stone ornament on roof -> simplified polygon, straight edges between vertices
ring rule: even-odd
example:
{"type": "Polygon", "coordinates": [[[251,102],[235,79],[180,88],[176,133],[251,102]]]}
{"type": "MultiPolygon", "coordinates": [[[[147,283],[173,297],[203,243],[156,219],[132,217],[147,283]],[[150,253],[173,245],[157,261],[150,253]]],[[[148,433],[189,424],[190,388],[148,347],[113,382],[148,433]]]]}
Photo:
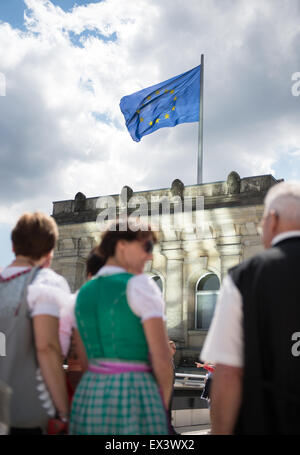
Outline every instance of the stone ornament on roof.
{"type": "Polygon", "coordinates": [[[171,193],[173,197],[179,196],[182,200],[183,199],[184,189],[184,185],[182,181],[178,179],[176,179],[172,182],[171,189],[171,193]]]}
{"type": "Polygon", "coordinates": [[[231,171],[227,178],[227,194],[239,194],[240,192],[241,183],[241,179],[238,173],[234,171],[231,171]]]}
{"type": "Polygon", "coordinates": [[[86,197],[83,193],[79,192],[78,192],[75,197],[75,203],[74,210],[77,212],[81,210],[84,210],[85,206],[86,197]]]}
{"type": "Polygon", "coordinates": [[[133,190],[128,186],[123,186],[123,187],[120,194],[120,199],[122,206],[126,206],[130,199],[132,198],[133,194],[133,190]]]}

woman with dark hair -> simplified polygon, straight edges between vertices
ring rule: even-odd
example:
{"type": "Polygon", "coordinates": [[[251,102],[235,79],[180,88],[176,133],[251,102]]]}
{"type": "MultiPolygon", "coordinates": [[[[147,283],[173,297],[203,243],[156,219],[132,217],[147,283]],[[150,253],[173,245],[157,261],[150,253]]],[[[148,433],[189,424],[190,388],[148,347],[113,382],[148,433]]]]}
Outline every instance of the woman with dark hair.
{"type": "Polygon", "coordinates": [[[6,356],[0,357],[0,379],[12,388],[12,392],[10,412],[11,420],[10,434],[17,434],[32,433],[41,434],[46,432],[48,421],[57,413],[62,422],[66,423],[68,416],[68,404],[65,377],[62,367],[58,330],[60,309],[70,297],[69,287],[65,279],[49,268],[58,236],[58,231],[54,218],[38,213],[23,213],[12,232],[12,240],[15,257],[14,261],[0,272],[0,331],[6,336],[6,356]]]}
{"type": "Polygon", "coordinates": [[[109,230],[104,233],[98,252],[106,262],[94,279],[85,284],[81,289],[78,296],[75,310],[78,328],[82,341],[78,354],[86,371],[76,391],[73,402],[70,425],[70,434],[93,434],[118,435],[141,434],[168,434],[168,426],[166,412],[172,391],[173,373],[172,362],[164,320],[164,303],[157,285],[143,272],[146,261],[153,259],[152,252],[156,239],[153,232],[127,226],[127,230],[119,230],[120,225],[116,224],[116,230],[109,230]]]}

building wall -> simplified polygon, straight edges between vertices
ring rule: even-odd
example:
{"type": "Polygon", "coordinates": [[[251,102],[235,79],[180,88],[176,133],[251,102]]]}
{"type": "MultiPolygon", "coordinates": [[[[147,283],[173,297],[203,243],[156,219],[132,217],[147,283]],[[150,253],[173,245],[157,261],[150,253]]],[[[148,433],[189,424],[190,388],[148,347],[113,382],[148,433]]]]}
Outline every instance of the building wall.
{"type": "MultiPolygon", "coordinates": [[[[205,338],[207,331],[195,329],[195,290],[199,278],[209,272],[215,273],[221,281],[229,268],[254,255],[262,249],[258,230],[263,211],[263,199],[268,188],[278,182],[271,176],[244,178],[234,192],[229,192],[229,181],[210,184],[185,187],[181,195],[193,200],[198,196],[204,196],[204,209],[201,216],[202,231],[200,236],[193,225],[185,224],[182,229],[172,230],[161,225],[158,234],[159,243],[155,246],[153,261],[147,264],[145,272],[159,275],[163,283],[163,291],[166,304],[167,325],[169,337],[176,341],[183,359],[197,359],[205,338]]],[[[92,247],[99,243],[100,235],[96,212],[97,198],[86,199],[80,194],[80,201],[65,201],[54,203],[53,215],[58,222],[60,235],[53,262],[53,268],[67,279],[73,292],[77,290],[85,280],[85,260],[92,247]]],[[[159,190],[148,192],[134,193],[135,198],[155,196],[172,198],[174,194],[171,189],[159,190]]],[[[194,216],[198,209],[193,208],[194,216]]],[[[122,202],[118,201],[118,210],[122,202]]],[[[113,195],[116,201],[118,195],[113,195]]],[[[170,217],[174,221],[174,214],[170,217]]],[[[162,222],[162,215],[158,219],[162,222]]]]}

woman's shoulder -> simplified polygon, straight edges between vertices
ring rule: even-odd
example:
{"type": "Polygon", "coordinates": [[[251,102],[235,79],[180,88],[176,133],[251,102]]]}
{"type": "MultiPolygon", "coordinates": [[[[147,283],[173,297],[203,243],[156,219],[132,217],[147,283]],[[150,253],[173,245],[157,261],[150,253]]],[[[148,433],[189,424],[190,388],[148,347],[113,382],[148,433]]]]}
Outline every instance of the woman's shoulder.
{"type": "Polygon", "coordinates": [[[48,286],[53,287],[57,287],[67,292],[71,292],[68,284],[65,278],[61,275],[57,273],[53,270],[49,268],[43,268],[41,269],[40,269],[37,275],[32,284],[36,284],[48,286]]]}
{"type": "Polygon", "coordinates": [[[155,295],[161,296],[161,292],[159,288],[150,275],[144,273],[142,274],[135,275],[130,278],[128,283],[131,288],[134,289],[139,289],[142,293],[143,289],[146,292],[150,292],[150,293],[154,292],[154,296],[155,295]]]}
{"type": "Polygon", "coordinates": [[[70,289],[66,279],[49,268],[40,269],[33,281],[28,287],[27,296],[27,300],[32,316],[35,316],[45,314],[58,317],[62,308],[65,306],[71,297],[70,289]]]}
{"type": "Polygon", "coordinates": [[[134,275],[128,282],[127,293],[128,302],[130,307],[135,314],[141,317],[142,321],[143,322],[148,319],[155,317],[160,317],[164,319],[164,308],[165,306],[161,291],[151,277],[151,276],[144,274],[134,275]]]}
{"type": "Polygon", "coordinates": [[[82,285],[78,291],[77,297],[77,301],[82,298],[91,294],[95,292],[99,285],[99,277],[95,277],[87,281],[82,285]]]}
{"type": "Polygon", "coordinates": [[[100,274],[96,277],[91,280],[91,282],[95,280],[97,284],[94,286],[101,285],[101,282],[107,282],[109,286],[116,287],[120,285],[122,286],[126,286],[128,282],[134,275],[125,271],[120,270],[120,271],[116,273],[107,274],[100,274]]]}

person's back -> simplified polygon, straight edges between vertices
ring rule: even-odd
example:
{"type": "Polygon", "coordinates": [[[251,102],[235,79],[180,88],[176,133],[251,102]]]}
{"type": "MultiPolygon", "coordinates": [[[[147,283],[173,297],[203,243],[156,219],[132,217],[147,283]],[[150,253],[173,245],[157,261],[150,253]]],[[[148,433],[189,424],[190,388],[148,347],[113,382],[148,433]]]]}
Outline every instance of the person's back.
{"type": "Polygon", "coordinates": [[[270,249],[234,268],[229,272],[232,279],[242,296],[243,300],[244,354],[243,394],[240,414],[236,428],[236,433],[271,433],[300,434],[300,417],[294,418],[300,415],[300,363],[298,358],[293,355],[292,349],[294,342],[293,335],[299,331],[300,311],[300,285],[298,264],[300,256],[300,237],[283,240],[270,249]]]}
{"type": "Polygon", "coordinates": [[[128,282],[134,275],[127,273],[117,273],[117,274],[105,276],[100,276],[86,283],[81,290],[77,298],[76,309],[76,314],[78,322],[78,326],[81,336],[86,348],[88,358],[129,360],[148,362],[148,347],[142,326],[140,322],[140,318],[133,313],[128,304],[126,292],[128,282]]]}
{"type": "Polygon", "coordinates": [[[300,281],[298,277],[300,250],[300,182],[282,182],[270,189],[265,199],[265,206],[262,221],[262,243],[267,251],[261,253],[229,270],[229,274],[223,280],[214,317],[201,354],[201,358],[216,365],[213,381],[211,398],[212,406],[212,434],[300,434],[300,367],[298,347],[300,312],[300,281]]]}
{"type": "Polygon", "coordinates": [[[59,308],[69,297],[69,287],[66,281],[49,268],[58,234],[57,227],[53,219],[41,213],[37,212],[32,214],[26,213],[21,216],[12,232],[12,240],[15,259],[10,265],[1,270],[0,277],[0,331],[5,335],[6,349],[6,355],[0,357],[0,379],[12,389],[12,395],[10,405],[10,434],[24,434],[31,433],[40,434],[46,431],[49,418],[54,417],[56,410],[59,414],[61,419],[66,419],[68,412],[67,394],[61,362],[61,354],[58,336],[58,326],[59,308]]]}
{"type": "Polygon", "coordinates": [[[46,427],[49,418],[55,414],[55,410],[50,396],[44,383],[36,358],[32,327],[32,322],[28,314],[29,310],[24,292],[27,283],[31,281],[38,271],[37,269],[29,269],[26,273],[7,280],[0,279],[0,332],[5,334],[6,340],[6,355],[0,358],[0,380],[10,385],[13,391],[11,399],[10,422],[13,427],[29,428],[46,427]],[[43,401],[46,406],[42,406],[43,402],[39,400],[37,390],[40,390],[40,394],[47,394],[47,399],[43,401]]]}

